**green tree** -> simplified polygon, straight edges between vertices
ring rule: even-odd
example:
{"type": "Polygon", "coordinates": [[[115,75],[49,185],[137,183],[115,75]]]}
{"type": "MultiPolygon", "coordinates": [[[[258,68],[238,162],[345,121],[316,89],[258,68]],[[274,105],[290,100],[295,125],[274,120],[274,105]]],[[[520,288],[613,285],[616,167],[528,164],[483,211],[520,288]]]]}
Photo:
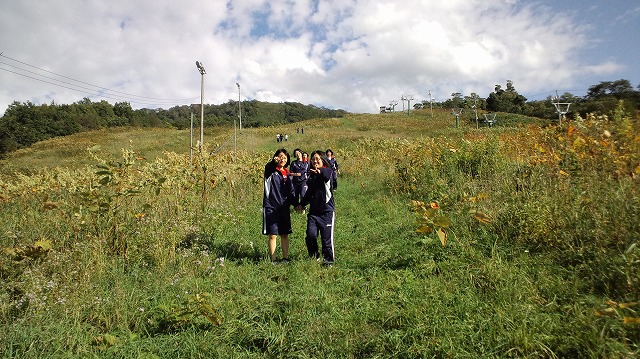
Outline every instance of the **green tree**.
{"type": "Polygon", "coordinates": [[[487,99],[487,110],[495,112],[524,113],[525,105],[527,99],[516,91],[512,81],[507,79],[507,89],[503,90],[500,84],[495,85],[495,91],[491,93],[487,99]]]}
{"type": "Polygon", "coordinates": [[[462,93],[458,92],[455,92],[451,94],[451,98],[444,101],[442,105],[446,108],[464,108],[464,106],[465,102],[463,98],[462,93]]]}
{"type": "Polygon", "coordinates": [[[625,111],[631,113],[640,109],[640,91],[635,91],[628,80],[621,79],[616,81],[606,81],[590,87],[584,101],[584,105],[580,109],[580,113],[584,115],[588,112],[606,114],[612,117],[619,105],[619,101],[623,101],[623,106],[625,111]]]}

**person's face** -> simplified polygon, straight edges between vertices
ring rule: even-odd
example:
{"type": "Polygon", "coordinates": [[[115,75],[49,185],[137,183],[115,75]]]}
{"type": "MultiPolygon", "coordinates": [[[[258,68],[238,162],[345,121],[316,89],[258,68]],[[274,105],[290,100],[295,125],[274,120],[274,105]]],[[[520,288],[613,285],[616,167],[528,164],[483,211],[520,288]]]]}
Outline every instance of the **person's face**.
{"type": "Polygon", "coordinates": [[[300,151],[296,151],[295,154],[296,158],[299,160],[303,159],[302,158],[302,153],[300,151]]]}
{"type": "Polygon", "coordinates": [[[278,166],[283,167],[285,166],[287,162],[287,158],[286,154],[282,153],[281,153],[274,157],[274,161],[278,166]]]}
{"type": "Polygon", "coordinates": [[[321,168],[323,165],[322,160],[319,154],[317,154],[317,153],[313,155],[311,159],[311,164],[315,170],[316,169],[321,168]]]}
{"type": "Polygon", "coordinates": [[[303,159],[306,159],[304,160],[308,159],[308,154],[304,153],[302,155],[303,159]]]}

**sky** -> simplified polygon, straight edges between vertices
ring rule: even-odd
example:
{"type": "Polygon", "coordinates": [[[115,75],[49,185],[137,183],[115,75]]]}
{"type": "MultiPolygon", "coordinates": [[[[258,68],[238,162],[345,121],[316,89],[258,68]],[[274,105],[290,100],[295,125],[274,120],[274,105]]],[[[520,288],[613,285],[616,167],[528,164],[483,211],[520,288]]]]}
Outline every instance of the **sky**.
{"type": "Polygon", "coordinates": [[[0,6],[0,115],[14,101],[38,104],[71,104],[87,97],[92,101],[129,102],[133,108],[161,108],[200,103],[201,82],[204,77],[204,103],[221,104],[234,99],[280,102],[289,101],[358,113],[373,113],[393,101],[404,106],[403,97],[412,98],[411,105],[423,101],[445,101],[454,93],[487,97],[499,83],[504,89],[509,79],[517,91],[529,100],[539,100],[567,92],[582,98],[590,87],[604,81],[629,80],[636,90],[640,84],[640,0],[395,0],[136,0],[3,0],[0,6]],[[195,61],[201,62],[207,74],[201,76],[195,61]]]}

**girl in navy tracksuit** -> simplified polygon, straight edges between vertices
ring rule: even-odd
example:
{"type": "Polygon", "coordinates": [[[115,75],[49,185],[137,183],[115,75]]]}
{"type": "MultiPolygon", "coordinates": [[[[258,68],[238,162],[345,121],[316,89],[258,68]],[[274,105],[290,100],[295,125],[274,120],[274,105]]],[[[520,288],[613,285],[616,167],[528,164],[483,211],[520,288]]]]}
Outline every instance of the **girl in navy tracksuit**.
{"type": "Polygon", "coordinates": [[[291,164],[289,168],[291,173],[296,198],[298,201],[303,197],[306,192],[307,186],[307,180],[309,167],[309,163],[303,161],[303,153],[300,149],[296,148],[293,153],[296,158],[291,164]]]}
{"type": "Polygon", "coordinates": [[[335,158],[332,150],[331,149],[327,149],[326,151],[326,155],[329,161],[330,166],[333,170],[332,179],[332,188],[334,191],[337,189],[338,185],[337,181],[337,177],[339,166],[336,159],[335,158]]]}
{"type": "Polygon", "coordinates": [[[289,240],[289,235],[292,231],[290,211],[290,205],[297,206],[299,202],[296,200],[293,185],[287,168],[289,164],[290,159],[289,155],[285,149],[278,149],[274,154],[272,161],[265,165],[264,178],[263,211],[263,234],[268,236],[268,245],[269,255],[272,262],[276,262],[276,239],[279,234],[281,238],[282,252],[282,262],[288,262],[289,240]]]}
{"type": "Polygon", "coordinates": [[[311,154],[309,177],[307,181],[308,188],[306,193],[297,209],[300,210],[309,203],[309,210],[307,222],[306,236],[305,240],[308,251],[310,257],[320,258],[319,250],[317,241],[318,233],[321,238],[321,248],[323,261],[323,265],[328,266],[333,265],[334,259],[334,237],[335,205],[332,188],[332,176],[333,172],[328,159],[322,151],[318,150],[311,154]]]}

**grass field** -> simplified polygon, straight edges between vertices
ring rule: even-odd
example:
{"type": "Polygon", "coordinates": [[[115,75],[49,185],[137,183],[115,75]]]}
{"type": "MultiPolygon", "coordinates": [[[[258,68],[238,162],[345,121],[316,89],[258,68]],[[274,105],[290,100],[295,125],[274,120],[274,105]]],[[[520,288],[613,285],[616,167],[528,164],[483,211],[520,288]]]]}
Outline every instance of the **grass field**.
{"type": "Polygon", "coordinates": [[[166,129],[124,129],[91,132],[50,140],[13,154],[0,162],[0,351],[5,358],[89,357],[122,358],[511,358],[632,358],[640,354],[640,285],[640,223],[640,120],[629,117],[608,119],[590,117],[551,127],[516,117],[490,128],[464,122],[456,129],[452,114],[415,111],[411,114],[350,115],[344,118],[308,121],[273,128],[242,129],[234,145],[233,129],[218,128],[205,131],[205,150],[189,157],[189,132],[166,129]],[[266,238],[261,235],[262,168],[277,148],[334,149],[341,170],[336,198],[336,265],[328,269],[307,258],[304,242],[305,217],[292,211],[291,264],[273,266],[266,258],[266,238]],[[289,133],[289,141],[276,144],[276,133],[289,133]]]}

